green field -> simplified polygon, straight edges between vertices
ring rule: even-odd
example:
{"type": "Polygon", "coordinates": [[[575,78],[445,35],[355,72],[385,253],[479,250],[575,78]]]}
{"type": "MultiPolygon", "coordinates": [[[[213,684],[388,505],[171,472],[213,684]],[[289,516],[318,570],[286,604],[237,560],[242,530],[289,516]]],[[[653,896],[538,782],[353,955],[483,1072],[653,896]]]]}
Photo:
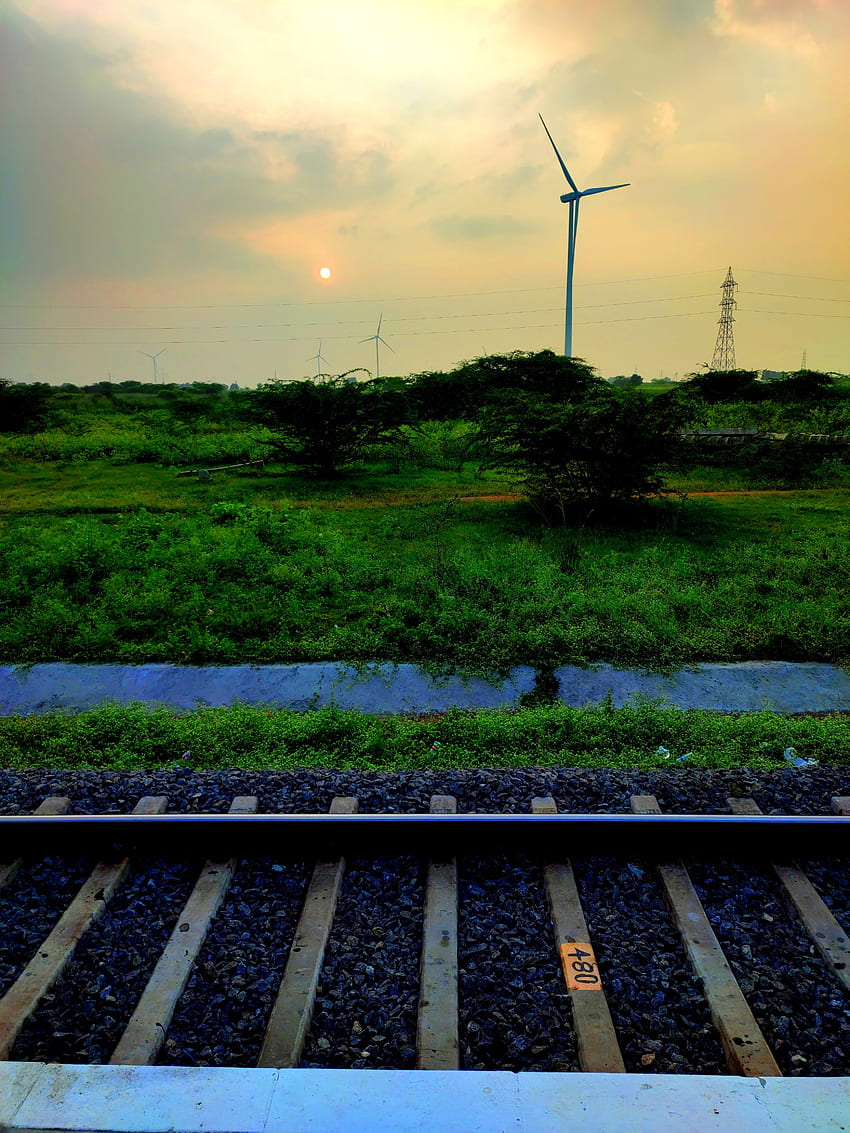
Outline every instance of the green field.
{"type": "MultiPolygon", "coordinates": [[[[554,526],[522,498],[515,484],[470,457],[466,424],[434,423],[410,431],[401,448],[377,448],[338,480],[315,480],[279,464],[214,474],[207,483],[181,470],[268,456],[263,429],[234,420],[177,421],[155,400],[142,412],[85,404],[43,433],[0,436],[0,663],[57,661],[142,663],[414,662],[432,670],[497,676],[522,663],[545,675],[558,665],[600,662],[665,670],[708,661],[775,660],[850,663],[850,472],[834,459],[808,470],[804,489],[779,476],[710,466],[667,474],[667,496],[603,518],[577,509],[566,526],[554,526]]],[[[246,709],[213,710],[180,716],[117,708],[67,717],[0,719],[0,761],[7,766],[107,767],[162,766],[191,749],[193,766],[471,767],[493,765],[661,766],[658,745],[688,756],[689,766],[782,765],[781,751],[789,745],[826,763],[848,763],[847,728],[842,720],[788,720],[766,714],[735,718],[657,708],[573,710],[545,705],[512,713],[451,713],[436,722],[374,720],[351,713],[268,713],[246,709]]],[[[843,401],[829,419],[758,405],[766,420],[753,423],[753,407],[708,406],[705,427],[787,425],[795,413],[803,430],[838,431],[843,401]]]]}
{"type": "Polygon", "coordinates": [[[430,470],[399,477],[367,469],[340,484],[312,484],[271,468],[262,474],[219,474],[206,485],[150,464],[115,468],[97,460],[83,467],[18,466],[4,470],[0,538],[0,655],[8,664],[57,660],[202,663],[390,660],[499,673],[519,663],[540,667],[596,662],[669,668],[691,662],[765,659],[846,663],[850,655],[850,608],[840,580],[850,577],[850,493],[847,489],[666,499],[618,522],[551,528],[522,500],[485,498],[505,494],[508,483],[430,470]]]}

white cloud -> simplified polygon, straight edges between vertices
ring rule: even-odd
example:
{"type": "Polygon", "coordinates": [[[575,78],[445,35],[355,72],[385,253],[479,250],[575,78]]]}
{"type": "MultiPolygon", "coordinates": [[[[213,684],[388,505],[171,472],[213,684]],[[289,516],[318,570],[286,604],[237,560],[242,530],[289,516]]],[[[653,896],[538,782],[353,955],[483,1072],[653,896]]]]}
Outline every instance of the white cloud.
{"type": "Polygon", "coordinates": [[[649,133],[651,140],[664,141],[673,137],[679,129],[679,124],[673,104],[667,100],[659,100],[653,104],[651,121],[649,133]]]}
{"type": "Polygon", "coordinates": [[[827,3],[784,2],[777,0],[766,3],[762,0],[715,0],[715,17],[713,28],[717,35],[731,37],[782,53],[807,58],[817,57],[819,49],[818,37],[801,18],[826,9],[827,3]]]}

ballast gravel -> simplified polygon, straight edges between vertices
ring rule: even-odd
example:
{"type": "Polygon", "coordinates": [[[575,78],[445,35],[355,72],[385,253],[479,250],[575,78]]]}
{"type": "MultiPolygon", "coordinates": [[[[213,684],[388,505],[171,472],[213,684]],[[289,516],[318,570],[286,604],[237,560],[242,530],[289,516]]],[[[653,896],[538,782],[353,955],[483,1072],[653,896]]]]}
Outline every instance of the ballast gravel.
{"type": "Polygon", "coordinates": [[[0,995],[4,994],[17,979],[90,872],[91,864],[82,859],[63,859],[50,857],[20,869],[9,886],[0,891],[0,995]]]}
{"type": "MultiPolygon", "coordinates": [[[[455,795],[460,812],[526,812],[535,796],[552,795],[562,812],[628,812],[630,795],[653,794],[667,813],[728,812],[727,797],[753,797],[764,813],[831,813],[832,796],[850,795],[850,773],[836,770],[595,772],[575,768],[428,772],[198,772],[184,768],[154,772],[0,771],[0,812],[30,814],[47,795],[69,795],[74,813],[129,812],[142,795],[166,794],[171,811],[225,812],[236,795],[258,795],[260,812],[326,812],[335,796],[357,796],[360,812],[427,811],[431,794],[455,795]]],[[[458,860],[461,1065],[468,1069],[579,1070],[569,1004],[548,919],[540,862],[518,854],[458,860]]],[[[425,863],[409,858],[349,862],[302,1065],[407,1069],[414,1065],[425,863]]],[[[667,911],[653,866],[633,854],[588,858],[574,852],[574,869],[627,1071],[728,1073],[702,993],[667,911]]],[[[693,861],[693,877],[710,918],[784,1074],[850,1074],[850,996],[828,970],[782,902],[771,871],[746,870],[734,863],[693,861]]],[[[285,965],[313,862],[266,858],[240,863],[168,1030],[158,1061],[178,1065],[254,1065],[285,965]]],[[[21,1032],[11,1057],[71,1062],[107,1060],[190,890],[200,862],[138,864],[79,948],[67,970],[21,1032]]],[[[10,987],[94,863],[52,859],[20,870],[0,896],[0,988],[10,987]]],[[[825,859],[805,866],[846,931],[850,906],[847,862],[825,859]]]]}
{"type": "Polygon", "coordinates": [[[607,1000],[628,1072],[680,1073],[698,1064],[701,1073],[725,1073],[725,1059],[699,981],[690,968],[680,936],[670,918],[654,868],[644,861],[591,858],[577,860],[573,868],[582,898],[582,906],[600,968],[607,1000]]]}
{"type": "Polygon", "coordinates": [[[177,863],[151,858],[137,861],[137,867],[117,890],[101,916],[83,936],[67,968],[23,1028],[14,1048],[15,1059],[51,1062],[106,1062],[117,1044],[197,877],[199,862],[188,861],[177,863]]]}
{"type": "Polygon", "coordinates": [[[348,865],[321,976],[312,1026],[301,1065],[308,1067],[410,1069],[414,1067],[424,891],[422,864],[412,856],[366,860],[353,859],[348,865]]]}
{"type": "Polygon", "coordinates": [[[850,999],[829,971],[807,934],[793,931],[794,922],[787,913],[777,880],[766,871],[745,870],[734,863],[688,862],[689,873],[718,939],[764,1036],[784,1075],[827,1075],[847,1073],[850,1048],[850,999]]]}
{"type": "Polygon", "coordinates": [[[492,1069],[549,1071],[577,1069],[578,1059],[567,994],[557,960],[548,915],[540,863],[523,856],[497,855],[491,858],[462,858],[459,864],[459,904],[458,941],[461,1054],[464,1068],[474,1070],[492,1069]]]}
{"type": "Polygon", "coordinates": [[[193,968],[186,990],[180,999],[157,1061],[162,1065],[255,1066],[262,1045],[263,1031],[258,1021],[268,1019],[285,967],[308,880],[307,863],[266,857],[241,863],[193,968]]]}

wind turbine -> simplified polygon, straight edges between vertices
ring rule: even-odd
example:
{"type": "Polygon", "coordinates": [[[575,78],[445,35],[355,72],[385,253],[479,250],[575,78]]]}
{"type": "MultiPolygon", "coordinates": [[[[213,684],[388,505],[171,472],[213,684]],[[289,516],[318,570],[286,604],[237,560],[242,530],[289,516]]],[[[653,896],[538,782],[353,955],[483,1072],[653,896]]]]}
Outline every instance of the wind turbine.
{"type": "Polygon", "coordinates": [[[317,368],[316,377],[318,378],[321,373],[321,367],[322,363],[327,361],[322,354],[321,350],[322,340],[320,340],[317,354],[310,357],[308,360],[317,360],[317,368]]]}
{"type": "Polygon", "coordinates": [[[380,336],[380,332],[382,319],[382,312],[379,317],[376,334],[360,340],[363,343],[374,340],[376,352],[376,379],[380,377],[379,362],[379,343],[383,343],[387,348],[394,352],[392,347],[380,336]]]}
{"type": "Polygon", "coordinates": [[[631,183],[592,188],[580,192],[570,174],[541,115],[539,115],[541,121],[554,150],[561,168],[572,191],[560,196],[561,203],[569,203],[565,320],[565,339],[564,356],[572,357],[572,320],[573,274],[580,199],[585,196],[601,193],[622,187],[626,187],[631,183]]]}
{"type": "Polygon", "coordinates": [[[167,349],[164,348],[155,354],[151,354],[143,351],[139,352],[152,359],[153,365],[153,380],[154,384],[157,384],[157,370],[156,359],[167,349]]]}

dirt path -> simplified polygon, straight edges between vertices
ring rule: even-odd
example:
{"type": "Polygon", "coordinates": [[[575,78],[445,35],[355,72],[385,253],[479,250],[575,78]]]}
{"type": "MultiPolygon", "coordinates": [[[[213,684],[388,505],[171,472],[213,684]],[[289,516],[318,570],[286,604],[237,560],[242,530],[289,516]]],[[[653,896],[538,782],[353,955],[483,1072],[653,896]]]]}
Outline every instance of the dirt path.
{"type": "MultiPolygon", "coordinates": [[[[682,494],[687,498],[705,497],[748,496],[779,496],[798,495],[802,491],[817,491],[817,489],[743,489],[739,490],[687,491],[682,494]]],[[[519,494],[505,494],[479,495],[467,495],[458,497],[460,502],[507,502],[519,500],[523,497],[519,494]]]]}

